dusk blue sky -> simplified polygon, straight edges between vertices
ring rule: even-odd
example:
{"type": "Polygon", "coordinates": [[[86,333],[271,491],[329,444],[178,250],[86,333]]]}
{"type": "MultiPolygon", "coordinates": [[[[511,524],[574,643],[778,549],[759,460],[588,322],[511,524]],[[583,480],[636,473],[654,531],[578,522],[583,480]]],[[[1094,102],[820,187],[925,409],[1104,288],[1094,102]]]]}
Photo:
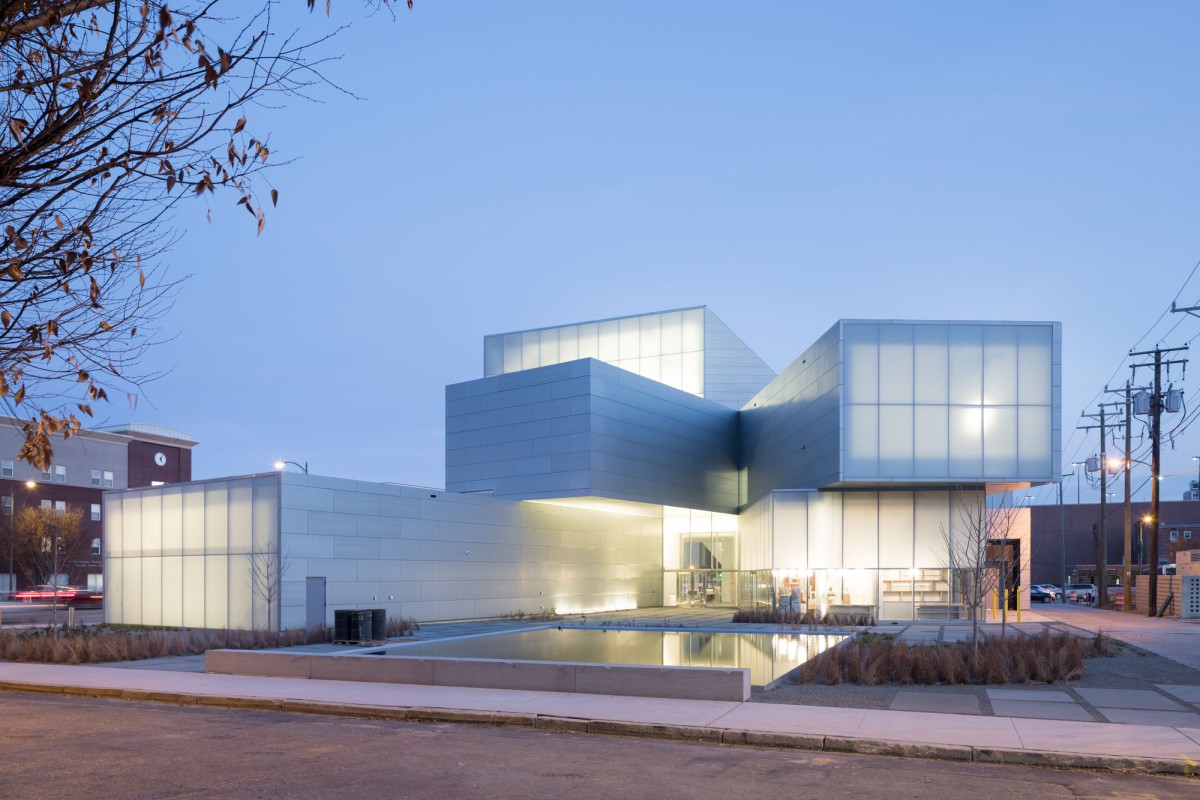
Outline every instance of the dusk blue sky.
{"type": "MultiPolygon", "coordinates": [[[[445,2],[418,0],[415,10],[365,16],[358,1],[335,0],[332,17],[304,12],[303,0],[283,0],[278,14],[310,38],[351,23],[325,50],[343,57],[324,72],[359,99],[327,89],[251,115],[251,129],[270,132],[273,154],[296,161],[269,174],[282,196],[260,237],[246,212],[219,199],[207,224],[202,204],[184,204],[175,219],[185,235],[168,260],[175,276],[191,275],[166,326],[179,335],[152,355],[172,373],[149,387],[134,413],[115,399],[107,416],[179,427],[200,440],[193,464],[196,478],[269,470],[277,457],[307,462],[319,474],[442,486],[444,385],[481,376],[484,334],[705,303],[777,371],[840,318],[1059,320],[1064,329],[1064,466],[1097,448],[1068,434],[1106,381],[1124,384],[1123,357],[1131,346],[1182,342],[1200,333],[1200,319],[1165,318],[1146,335],[1178,292],[1181,305],[1200,301],[1200,275],[1184,286],[1200,255],[1196,195],[1200,126],[1196,3],[1019,3],[445,2]]],[[[1200,449],[1200,426],[1166,449],[1164,498],[1179,499],[1200,449]]],[[[1185,386],[1200,398],[1200,371],[1185,386]]]]}

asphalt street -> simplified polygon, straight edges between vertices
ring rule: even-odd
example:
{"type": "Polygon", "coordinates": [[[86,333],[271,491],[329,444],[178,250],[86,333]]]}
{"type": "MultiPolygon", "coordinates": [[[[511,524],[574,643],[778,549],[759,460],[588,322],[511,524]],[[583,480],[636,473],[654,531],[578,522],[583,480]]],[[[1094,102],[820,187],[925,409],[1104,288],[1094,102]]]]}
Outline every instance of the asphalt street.
{"type": "Polygon", "coordinates": [[[1198,779],[1113,774],[701,744],[466,725],[405,723],[207,708],[191,708],[113,700],[0,693],[4,766],[0,773],[0,798],[277,798],[544,798],[713,798],[728,797],[853,798],[1021,798],[1098,797],[1195,798],[1200,791],[1198,779]]]}

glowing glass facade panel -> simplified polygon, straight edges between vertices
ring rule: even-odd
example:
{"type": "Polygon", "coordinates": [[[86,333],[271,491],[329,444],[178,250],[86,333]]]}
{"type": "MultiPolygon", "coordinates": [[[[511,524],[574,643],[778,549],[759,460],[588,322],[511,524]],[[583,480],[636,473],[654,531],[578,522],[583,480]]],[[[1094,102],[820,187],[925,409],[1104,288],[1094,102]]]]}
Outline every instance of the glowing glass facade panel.
{"type": "Polygon", "coordinates": [[[698,396],[704,396],[704,364],[705,308],[680,310],[485,337],[485,378],[492,376],[591,357],[698,396]]]}
{"type": "Polygon", "coordinates": [[[923,480],[968,481],[1049,481],[1057,474],[1056,400],[1059,395],[1058,326],[1053,323],[897,323],[843,322],[843,482],[923,480]]]}
{"type": "Polygon", "coordinates": [[[484,377],[491,377],[590,357],[675,388],[738,409],[776,375],[707,307],[698,307],[487,336],[484,343],[484,377]]]}
{"type": "MultiPolygon", "coordinates": [[[[252,566],[255,555],[279,558],[279,479],[273,475],[155,487],[105,495],[105,573],[107,577],[105,612],[107,621],[134,624],[219,628],[262,628],[267,626],[267,600],[253,591],[252,566]]],[[[279,597],[270,618],[277,624],[279,597]]]]}

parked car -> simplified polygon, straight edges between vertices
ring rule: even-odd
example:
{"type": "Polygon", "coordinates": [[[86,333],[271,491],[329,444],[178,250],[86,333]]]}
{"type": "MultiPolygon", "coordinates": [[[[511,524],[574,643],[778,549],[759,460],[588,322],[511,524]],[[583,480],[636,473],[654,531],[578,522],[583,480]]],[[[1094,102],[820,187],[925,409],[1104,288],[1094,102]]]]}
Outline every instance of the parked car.
{"type": "Polygon", "coordinates": [[[1097,588],[1094,584],[1069,584],[1066,588],[1068,602],[1081,603],[1086,602],[1089,595],[1093,602],[1094,602],[1098,595],[1097,588]]]}
{"type": "Polygon", "coordinates": [[[1051,594],[1056,601],[1061,594],[1061,589],[1056,586],[1048,584],[1033,585],[1047,593],[1051,594]]]}
{"type": "Polygon", "coordinates": [[[1030,603],[1035,602],[1050,603],[1055,602],[1056,595],[1046,590],[1041,586],[1033,584],[1030,588],[1030,603]]]}

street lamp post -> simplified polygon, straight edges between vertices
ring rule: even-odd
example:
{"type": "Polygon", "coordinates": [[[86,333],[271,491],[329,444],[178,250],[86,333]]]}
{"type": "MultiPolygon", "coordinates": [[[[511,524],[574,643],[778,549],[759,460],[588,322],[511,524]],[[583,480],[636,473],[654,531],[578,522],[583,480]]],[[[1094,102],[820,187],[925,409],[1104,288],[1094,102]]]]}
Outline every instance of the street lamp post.
{"type": "Polygon", "coordinates": [[[1063,500],[1063,479],[1072,475],[1074,473],[1065,473],[1060,475],[1060,479],[1058,482],[1058,502],[1060,514],[1060,601],[1066,604],[1066,560],[1065,537],[1065,514],[1063,500]]]}
{"type": "Polygon", "coordinates": [[[1081,484],[1080,468],[1086,466],[1086,462],[1072,462],[1072,465],[1076,479],[1077,491],[1077,505],[1081,504],[1080,494],[1081,484]]]}
{"type": "Polygon", "coordinates": [[[1146,514],[1139,522],[1138,564],[1141,565],[1145,557],[1144,544],[1144,525],[1152,521],[1152,517],[1146,514]]]}
{"type": "Polygon", "coordinates": [[[307,462],[301,463],[294,461],[288,461],[280,460],[273,463],[276,470],[283,471],[288,464],[290,464],[295,466],[307,475],[309,471],[307,462]]]}

